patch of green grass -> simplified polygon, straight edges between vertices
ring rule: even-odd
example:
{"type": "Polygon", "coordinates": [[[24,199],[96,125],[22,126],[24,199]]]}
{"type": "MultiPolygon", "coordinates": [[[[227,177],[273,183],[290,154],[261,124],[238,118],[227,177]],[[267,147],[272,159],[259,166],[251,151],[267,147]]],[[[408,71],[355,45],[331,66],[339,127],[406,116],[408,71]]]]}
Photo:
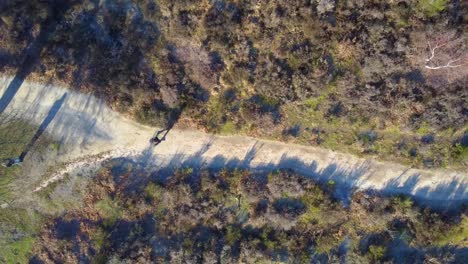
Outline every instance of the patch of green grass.
{"type": "Polygon", "coordinates": [[[186,253],[190,255],[193,254],[193,250],[194,244],[193,240],[192,240],[189,238],[185,238],[182,243],[182,247],[185,251],[186,253]]]}
{"type": "Polygon", "coordinates": [[[241,189],[241,180],[243,176],[246,171],[240,169],[236,169],[232,171],[228,171],[230,170],[223,169],[223,172],[222,170],[221,175],[225,175],[228,177],[226,177],[230,187],[231,191],[232,192],[236,194],[240,194],[242,190],[241,189]]]}
{"type": "Polygon", "coordinates": [[[269,228],[263,228],[263,230],[261,236],[262,243],[265,245],[268,250],[274,250],[278,246],[276,241],[270,239],[269,234],[270,234],[272,230],[269,228]]]}
{"type": "MultiPolygon", "coordinates": [[[[406,152],[413,148],[420,149],[419,137],[436,132],[428,123],[422,123],[417,130],[410,132],[404,131],[396,125],[390,125],[384,128],[378,128],[378,121],[366,119],[358,116],[350,122],[344,118],[326,117],[325,109],[327,105],[326,96],[321,96],[304,100],[302,105],[287,104],[282,106],[282,111],[287,126],[299,125],[306,130],[302,131],[298,138],[290,139],[302,144],[314,144],[318,138],[322,147],[330,149],[350,153],[359,156],[372,155],[380,159],[392,161],[417,167],[422,167],[424,158],[430,156],[435,158],[434,167],[450,167],[454,169],[463,168],[468,161],[468,150],[460,146],[452,146],[452,142],[457,139],[464,130],[459,130],[456,134],[451,128],[436,134],[437,141],[433,144],[425,147],[425,152],[413,157],[406,152]],[[360,137],[360,132],[373,129],[378,135],[378,140],[369,143],[369,139],[360,137]],[[318,135],[311,129],[319,128],[322,132],[318,135]]],[[[333,85],[329,85],[326,91],[333,92],[333,85]]],[[[281,139],[281,134],[276,133],[275,139],[281,139]]]]}
{"type": "Polygon", "coordinates": [[[301,57],[293,54],[290,54],[286,59],[288,64],[293,70],[297,70],[299,67],[303,62],[304,61],[300,58],[301,57]]]}
{"type": "Polygon", "coordinates": [[[460,144],[458,143],[453,147],[452,154],[455,160],[463,162],[466,162],[468,159],[468,147],[464,147],[460,144]]]}
{"type": "Polygon", "coordinates": [[[214,96],[210,97],[210,98],[207,105],[208,112],[204,115],[203,119],[205,124],[210,131],[215,132],[219,132],[224,122],[225,118],[227,114],[227,108],[226,104],[227,104],[221,95],[217,95],[219,96],[214,96]]]}
{"type": "Polygon", "coordinates": [[[107,239],[108,234],[101,228],[98,229],[90,234],[91,235],[91,239],[93,242],[94,248],[98,251],[102,248],[105,243],[107,239]]]}
{"type": "Polygon", "coordinates": [[[410,26],[411,25],[408,18],[401,18],[397,20],[396,23],[397,28],[406,28],[410,26]]]}
{"type": "Polygon", "coordinates": [[[144,191],[147,199],[149,199],[153,201],[158,201],[161,199],[164,192],[164,189],[160,186],[156,184],[152,183],[150,183],[145,187],[144,191]]]}
{"type": "Polygon", "coordinates": [[[53,151],[54,149],[57,153],[60,149],[61,145],[59,143],[55,142],[56,143],[52,143],[52,146],[51,144],[53,151]]]}
{"type": "Polygon", "coordinates": [[[245,97],[246,96],[247,96],[245,89],[246,86],[248,85],[249,73],[246,69],[239,67],[228,67],[226,71],[224,71],[222,78],[225,83],[240,90],[242,95],[243,93],[245,97]]]}
{"type": "Polygon", "coordinates": [[[309,224],[313,222],[316,223],[320,223],[323,216],[323,212],[321,206],[324,199],[324,192],[319,187],[315,186],[315,187],[308,191],[307,193],[300,197],[300,199],[306,206],[306,210],[299,218],[299,223],[305,224],[309,224]]]}
{"type": "Polygon", "coordinates": [[[320,96],[312,98],[309,98],[304,101],[304,104],[311,110],[316,110],[319,105],[323,102],[325,101],[326,97],[325,95],[320,95],[320,96]]]}
{"type": "Polygon", "coordinates": [[[150,183],[145,187],[144,191],[146,198],[147,199],[151,200],[153,204],[157,205],[157,207],[155,211],[154,210],[154,214],[157,218],[161,218],[164,216],[165,208],[161,203],[163,194],[164,194],[164,188],[154,183],[150,183]]]}
{"type": "Polygon", "coordinates": [[[167,117],[168,113],[163,111],[154,111],[154,110],[151,105],[143,103],[143,104],[138,107],[134,112],[133,114],[135,119],[139,122],[143,124],[149,125],[160,126],[166,126],[167,124],[167,117]]]}
{"type": "Polygon", "coordinates": [[[18,208],[6,208],[4,209],[0,209],[0,225],[2,232],[0,242],[0,262],[5,263],[28,263],[31,249],[36,235],[39,230],[44,219],[41,215],[36,212],[18,208]]]}
{"type": "Polygon", "coordinates": [[[369,258],[373,261],[377,261],[381,260],[384,256],[386,251],[386,248],[382,246],[371,245],[369,248],[368,254],[369,258]]]}
{"type": "Polygon", "coordinates": [[[233,122],[227,121],[221,128],[220,133],[224,135],[226,135],[235,134],[237,130],[236,126],[233,122]]]}
{"type": "Polygon", "coordinates": [[[230,225],[232,226],[230,226],[227,227],[227,231],[225,237],[227,244],[232,246],[233,245],[242,238],[241,230],[239,227],[230,225]]]}
{"type": "Polygon", "coordinates": [[[238,212],[238,216],[249,217],[252,206],[246,198],[242,197],[241,197],[239,201],[239,203],[240,207],[238,212]]]}
{"type": "Polygon", "coordinates": [[[308,224],[314,222],[319,222],[322,215],[321,214],[321,209],[318,207],[313,205],[309,205],[311,206],[308,206],[306,212],[300,216],[299,221],[300,222],[306,224],[308,224]]]}
{"type": "Polygon", "coordinates": [[[184,167],[180,172],[186,177],[191,175],[193,172],[193,168],[191,167],[184,167]]]}
{"type": "Polygon", "coordinates": [[[9,185],[13,182],[16,177],[21,171],[21,167],[16,166],[8,168],[0,167],[0,204],[7,201],[11,200],[13,198],[9,188],[9,185]]]}
{"type": "Polygon", "coordinates": [[[103,199],[99,201],[95,204],[96,208],[98,208],[101,214],[104,219],[104,226],[112,226],[115,222],[117,220],[122,216],[122,210],[116,201],[113,200],[108,196],[103,199]]]}
{"type": "Polygon", "coordinates": [[[333,249],[338,247],[342,241],[339,238],[332,235],[326,235],[319,237],[316,241],[316,251],[320,253],[328,253],[333,249]]]}
{"type": "MultiPolygon", "coordinates": [[[[37,127],[20,120],[12,119],[7,119],[2,115],[0,115],[0,160],[4,160],[19,157],[28,145],[33,137],[37,129],[37,127]]],[[[0,202],[11,200],[13,195],[10,191],[10,184],[14,184],[14,181],[22,171],[21,166],[15,166],[7,168],[0,166],[0,202]]],[[[44,151],[51,142],[44,134],[36,143],[33,147],[32,151],[44,151]]]]}
{"type": "Polygon", "coordinates": [[[333,134],[326,134],[324,137],[323,146],[332,150],[338,150],[342,144],[342,138],[339,134],[335,133],[331,133],[333,134]]]}
{"type": "Polygon", "coordinates": [[[431,133],[431,128],[429,124],[427,123],[422,123],[418,129],[416,131],[417,134],[420,135],[426,135],[430,133],[431,133]]]}
{"type": "Polygon", "coordinates": [[[413,205],[413,202],[409,196],[403,195],[399,195],[392,198],[391,197],[391,201],[394,207],[404,212],[407,210],[411,209],[413,205]]]}
{"type": "Polygon", "coordinates": [[[37,232],[44,218],[40,214],[35,211],[29,211],[25,209],[17,208],[2,208],[0,211],[0,223],[6,226],[12,226],[15,228],[27,233],[33,233],[37,232]]]}
{"type": "Polygon", "coordinates": [[[462,247],[468,247],[468,217],[464,215],[460,223],[460,224],[455,226],[450,229],[436,241],[436,245],[437,244],[441,246],[448,245],[454,245],[462,247]]]}
{"type": "Polygon", "coordinates": [[[419,0],[418,7],[423,13],[425,15],[428,17],[433,17],[437,15],[441,12],[445,10],[447,5],[447,0],[419,0]]]}
{"type": "Polygon", "coordinates": [[[5,121],[5,124],[0,125],[0,141],[1,145],[0,150],[0,159],[18,157],[28,144],[32,138],[36,130],[36,127],[19,120],[13,120],[9,121],[5,121]]]}
{"type": "Polygon", "coordinates": [[[31,253],[30,254],[35,238],[29,236],[22,238],[4,246],[5,247],[0,247],[0,255],[4,259],[0,258],[5,263],[28,263],[31,253]]]}

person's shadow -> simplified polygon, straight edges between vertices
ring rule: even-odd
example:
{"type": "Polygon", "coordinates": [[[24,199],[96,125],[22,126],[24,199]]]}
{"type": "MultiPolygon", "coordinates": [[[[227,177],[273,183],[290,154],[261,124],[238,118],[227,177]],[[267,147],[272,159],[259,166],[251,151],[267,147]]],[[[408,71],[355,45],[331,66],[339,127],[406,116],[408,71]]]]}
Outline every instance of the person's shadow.
{"type": "Polygon", "coordinates": [[[20,155],[19,157],[8,159],[1,160],[2,166],[6,167],[10,167],[18,165],[21,165],[24,160],[26,156],[33,147],[42,134],[43,134],[49,125],[53,120],[61,108],[67,97],[67,92],[61,98],[54,102],[46,117],[43,121],[34,135],[31,140],[20,155]]]}
{"type": "Polygon", "coordinates": [[[29,143],[19,157],[19,162],[23,162],[27,154],[32,148],[35,144],[36,142],[45,131],[49,125],[53,120],[61,108],[66,99],[67,95],[67,93],[65,93],[62,97],[55,102],[49,111],[46,117],[43,121],[33,137],[29,143]]]}

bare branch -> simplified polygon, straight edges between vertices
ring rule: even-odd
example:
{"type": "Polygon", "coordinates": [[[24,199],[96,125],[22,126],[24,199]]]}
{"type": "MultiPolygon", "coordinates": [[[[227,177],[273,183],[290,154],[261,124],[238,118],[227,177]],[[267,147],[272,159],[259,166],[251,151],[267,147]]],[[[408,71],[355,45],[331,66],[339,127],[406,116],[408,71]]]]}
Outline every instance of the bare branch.
{"type": "Polygon", "coordinates": [[[439,66],[431,66],[425,65],[425,68],[433,70],[441,69],[446,68],[455,68],[463,66],[468,65],[468,63],[464,63],[460,64],[452,65],[452,63],[462,60],[461,59],[460,57],[459,59],[451,60],[445,65],[439,66]]]}

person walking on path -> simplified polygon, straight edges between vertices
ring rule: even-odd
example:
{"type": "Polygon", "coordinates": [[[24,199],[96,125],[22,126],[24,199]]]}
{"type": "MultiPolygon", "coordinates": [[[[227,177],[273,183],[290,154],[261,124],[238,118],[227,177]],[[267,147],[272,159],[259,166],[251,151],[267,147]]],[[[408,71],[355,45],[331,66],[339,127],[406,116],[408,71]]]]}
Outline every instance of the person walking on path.
{"type": "Polygon", "coordinates": [[[166,136],[169,131],[168,129],[165,129],[157,131],[155,135],[150,139],[150,143],[151,143],[155,146],[156,146],[162,142],[163,141],[164,141],[166,136]],[[160,138],[159,136],[164,133],[164,135],[160,138]]]}

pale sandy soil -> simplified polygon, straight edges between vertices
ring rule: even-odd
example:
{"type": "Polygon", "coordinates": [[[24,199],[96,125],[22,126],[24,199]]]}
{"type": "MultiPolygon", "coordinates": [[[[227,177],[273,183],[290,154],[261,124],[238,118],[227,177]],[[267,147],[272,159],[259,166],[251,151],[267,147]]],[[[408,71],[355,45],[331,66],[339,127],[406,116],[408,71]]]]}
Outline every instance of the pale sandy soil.
{"type": "MultiPolygon", "coordinates": [[[[433,170],[414,169],[394,163],[363,159],[321,148],[282,143],[239,136],[216,136],[193,130],[171,130],[163,143],[154,148],[150,147],[149,140],[157,129],[141,125],[114,112],[102,101],[90,95],[80,94],[58,86],[24,82],[5,110],[5,114],[17,113],[20,117],[40,126],[58,100],[64,101],[45,132],[61,143],[60,153],[50,164],[62,164],[51,174],[45,175],[36,181],[36,185],[30,191],[36,191],[61,178],[64,174],[85,165],[89,166],[113,157],[133,157],[153,168],[185,166],[218,168],[225,167],[234,167],[251,168],[258,170],[273,170],[283,168],[293,169],[309,177],[322,181],[334,180],[340,193],[343,197],[349,195],[351,189],[367,189],[381,191],[388,194],[401,193],[412,195],[420,201],[441,207],[468,201],[468,173],[441,169],[433,170]]],[[[2,95],[11,81],[9,77],[0,77],[0,95],[2,95]]]]}

